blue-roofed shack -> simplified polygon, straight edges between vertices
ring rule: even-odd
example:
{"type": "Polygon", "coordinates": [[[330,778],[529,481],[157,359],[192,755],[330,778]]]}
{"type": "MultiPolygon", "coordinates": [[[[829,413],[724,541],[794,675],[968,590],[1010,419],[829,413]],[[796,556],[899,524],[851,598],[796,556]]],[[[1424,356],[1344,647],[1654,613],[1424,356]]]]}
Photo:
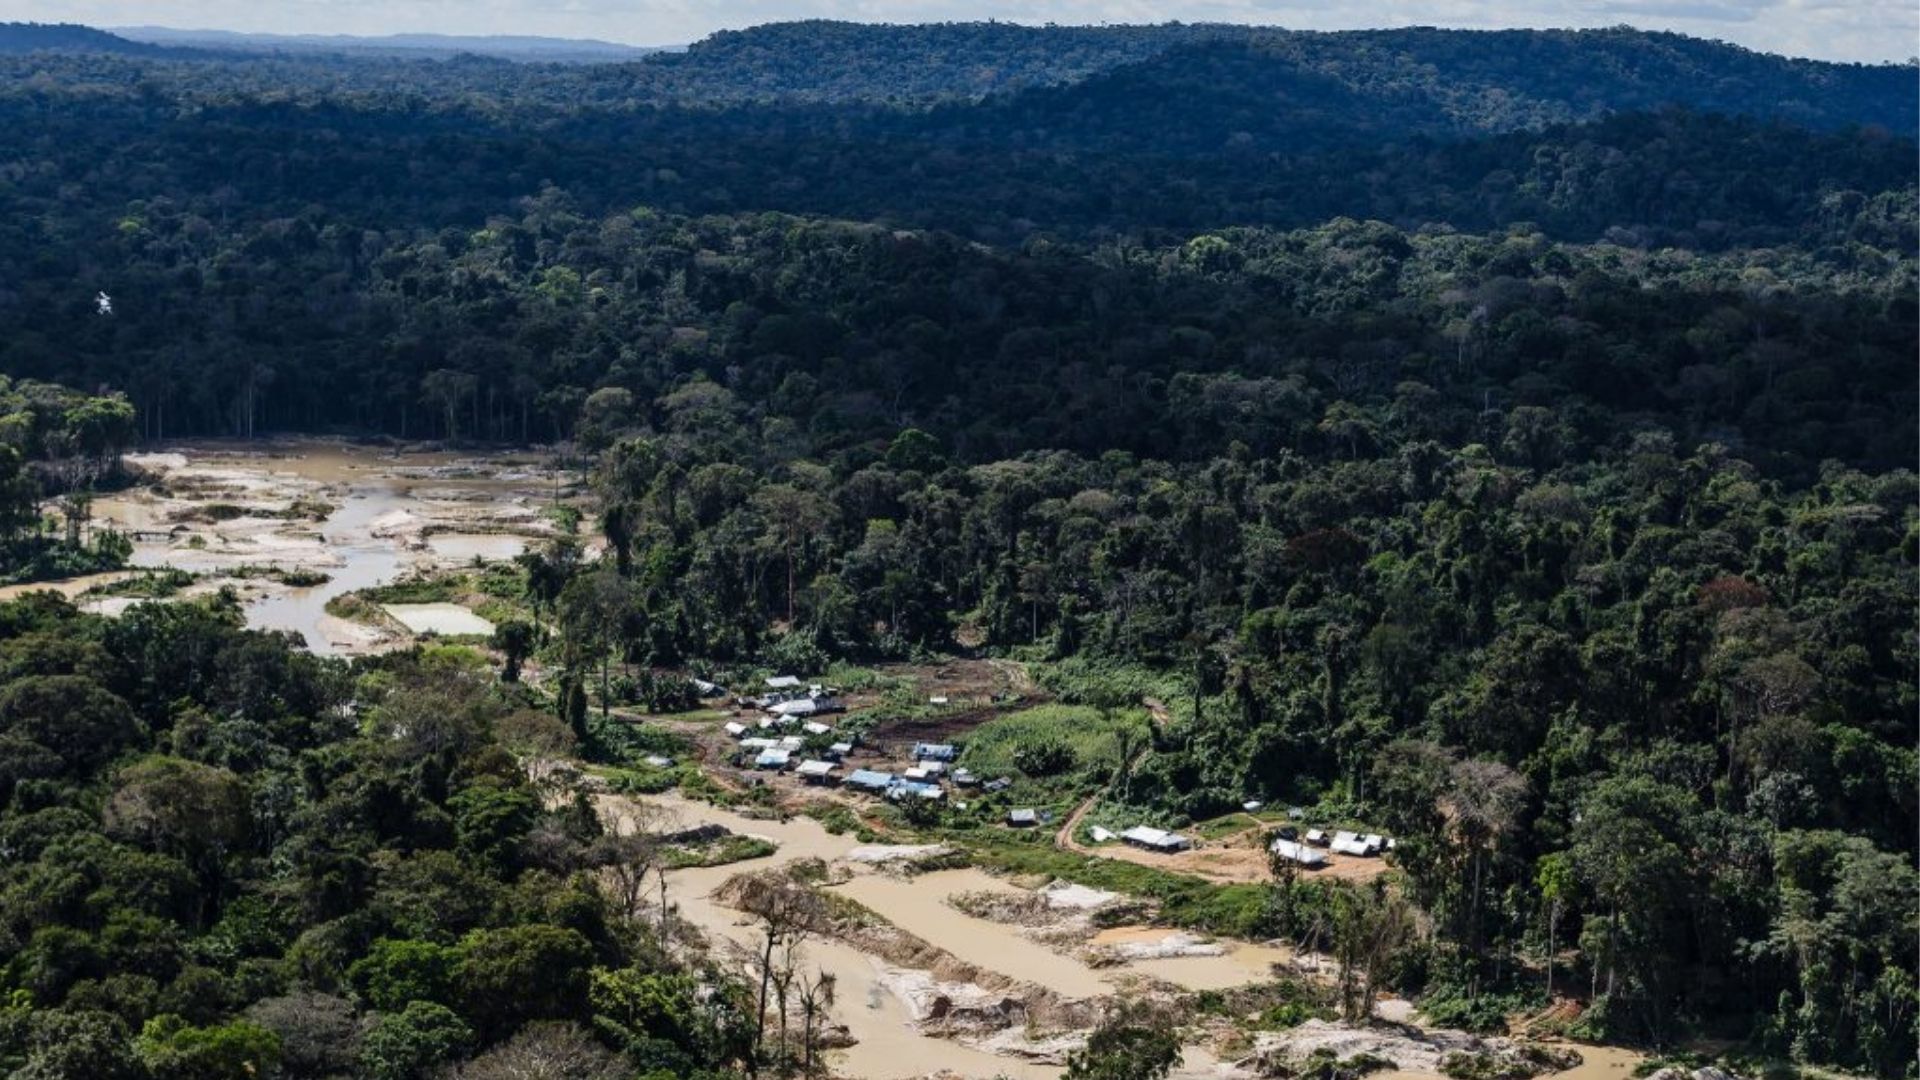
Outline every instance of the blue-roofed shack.
{"type": "Polygon", "coordinates": [[[897,781],[892,774],[859,768],[846,777],[844,786],[876,793],[883,793],[897,781]]]}

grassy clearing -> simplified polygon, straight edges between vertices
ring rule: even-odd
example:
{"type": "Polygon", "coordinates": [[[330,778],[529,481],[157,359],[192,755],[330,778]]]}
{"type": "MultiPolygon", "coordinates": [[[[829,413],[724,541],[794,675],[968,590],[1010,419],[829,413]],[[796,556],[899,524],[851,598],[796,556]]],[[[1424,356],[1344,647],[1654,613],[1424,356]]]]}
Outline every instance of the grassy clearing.
{"type": "Polygon", "coordinates": [[[969,733],[960,763],[981,776],[995,776],[1019,773],[1035,780],[1106,778],[1118,763],[1123,733],[1131,733],[1135,747],[1143,744],[1149,732],[1147,714],[1141,709],[1103,710],[1087,706],[1043,705],[989,720],[969,733]],[[1052,747],[1066,748],[1066,757],[1052,751],[1052,747]]]}
{"type": "Polygon", "coordinates": [[[1066,702],[1084,704],[1137,703],[1146,698],[1153,698],[1171,706],[1190,696],[1189,683],[1183,675],[1138,665],[1078,657],[1029,665],[1030,674],[1038,684],[1066,702]]]}

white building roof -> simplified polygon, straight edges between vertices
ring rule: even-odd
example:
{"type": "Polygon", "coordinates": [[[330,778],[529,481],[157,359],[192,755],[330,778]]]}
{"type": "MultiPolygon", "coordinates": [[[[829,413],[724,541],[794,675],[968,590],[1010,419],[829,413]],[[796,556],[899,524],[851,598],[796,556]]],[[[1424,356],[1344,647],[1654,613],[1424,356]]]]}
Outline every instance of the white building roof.
{"type": "Polygon", "coordinates": [[[833,763],[819,760],[805,760],[797,767],[797,774],[803,777],[824,777],[830,775],[836,767],[833,763]]]}
{"type": "Polygon", "coordinates": [[[1307,867],[1315,867],[1327,865],[1328,859],[1322,852],[1293,841],[1282,839],[1276,839],[1271,846],[1272,852],[1279,857],[1307,867]]]}
{"type": "Polygon", "coordinates": [[[1152,827],[1142,825],[1132,827],[1124,831],[1121,835],[1123,839],[1155,848],[1176,848],[1185,846],[1190,842],[1179,834],[1152,827]]]}
{"type": "Polygon", "coordinates": [[[1357,856],[1369,856],[1377,853],[1379,849],[1377,844],[1370,844],[1367,838],[1352,831],[1337,831],[1330,846],[1333,851],[1338,853],[1357,856]]]}

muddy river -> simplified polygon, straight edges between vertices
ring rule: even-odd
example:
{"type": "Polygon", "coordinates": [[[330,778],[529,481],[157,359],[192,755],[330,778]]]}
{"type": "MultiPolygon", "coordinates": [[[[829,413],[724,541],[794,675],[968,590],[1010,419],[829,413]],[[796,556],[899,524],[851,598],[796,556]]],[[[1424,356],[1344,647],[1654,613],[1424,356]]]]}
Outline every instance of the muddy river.
{"type": "MultiPolygon", "coordinates": [[[[1221,955],[1148,960],[1099,969],[1029,939],[1013,926],[964,914],[947,902],[957,894],[979,892],[1021,893],[1019,887],[975,869],[930,871],[909,879],[862,871],[832,889],[861,903],[887,921],[977,967],[1044,987],[1069,998],[1105,996],[1147,974],[1193,989],[1243,985],[1266,976],[1268,965],[1283,956],[1278,950],[1223,941],[1221,955]]],[[[835,1053],[842,1074],[872,1080],[921,1075],[937,1066],[967,1077],[1056,1078],[1062,1068],[976,1049],[916,1032],[911,1007],[894,992],[885,961],[837,942],[814,940],[805,944],[806,961],[838,977],[841,996],[835,1019],[847,1025],[859,1045],[835,1053]]],[[[796,817],[783,822],[755,819],[672,794],[646,799],[680,825],[716,823],[738,833],[765,837],[779,845],[778,853],[765,859],[722,867],[676,871],[668,874],[668,897],[680,915],[715,939],[752,946],[756,930],[737,912],[713,900],[710,894],[738,872],[776,868],[800,859],[844,860],[860,843],[850,836],[834,836],[812,818],[796,817]]],[[[1148,937],[1169,933],[1141,930],[1148,937]]]]}
{"type": "MultiPolygon", "coordinates": [[[[882,960],[836,941],[813,939],[804,944],[805,963],[838,978],[835,1020],[846,1025],[858,1044],[829,1054],[842,1074],[867,1080],[883,1080],[919,1076],[941,1066],[968,1078],[1010,1077],[1014,1080],[1056,1080],[1062,1069],[977,1051],[951,1041],[918,1034],[908,1004],[889,989],[882,960]]],[[[794,818],[784,822],[753,819],[675,795],[652,797],[645,801],[667,811],[675,821],[688,826],[712,822],[742,834],[762,836],[780,845],[775,855],[748,863],[674,871],[667,875],[668,900],[679,917],[698,927],[713,943],[732,942],[751,950],[757,933],[740,913],[713,900],[710,894],[739,872],[776,868],[804,858],[841,859],[858,844],[852,837],[832,835],[811,818],[794,818]]],[[[949,937],[929,938],[948,945],[949,937]]]]}
{"type": "MultiPolygon", "coordinates": [[[[201,576],[185,596],[233,585],[245,599],[249,625],[298,634],[316,654],[350,654],[401,645],[410,637],[398,622],[377,626],[338,619],[325,611],[333,598],[421,571],[484,560],[508,559],[557,532],[546,511],[578,482],[537,455],[412,452],[321,441],[291,441],[262,444],[198,444],[128,456],[153,479],[147,484],[95,500],[92,525],[125,531],[134,537],[134,567],[183,569],[201,576]],[[267,567],[327,574],[325,584],[295,588],[243,570],[267,567]]],[[[128,575],[112,574],[0,590],[0,600],[43,588],[73,597],[128,575]]],[[[92,610],[117,615],[130,601],[109,597],[82,602],[92,610]]],[[[461,633],[483,629],[471,619],[448,619],[441,619],[461,633]]],[[[416,626],[435,626],[428,611],[416,626]]]]}

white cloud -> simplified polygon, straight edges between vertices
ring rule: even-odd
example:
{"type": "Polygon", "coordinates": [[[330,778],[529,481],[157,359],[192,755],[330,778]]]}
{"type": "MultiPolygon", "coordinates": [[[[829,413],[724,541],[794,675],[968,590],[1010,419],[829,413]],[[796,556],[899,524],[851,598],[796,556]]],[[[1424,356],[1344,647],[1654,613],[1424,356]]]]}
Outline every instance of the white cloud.
{"type": "Polygon", "coordinates": [[[1726,40],[1766,51],[1839,60],[1898,61],[1920,53],[1920,8],[1911,0],[1377,0],[1368,4],[1330,5],[1321,0],[250,0],[0,0],[0,19],[81,22],[98,26],[143,24],[296,33],[389,33],[393,32],[502,33],[592,37],[642,44],[688,42],[718,29],[796,18],[832,18],[894,22],[994,19],[1031,23],[1157,22],[1166,20],[1242,22],[1319,29],[1428,25],[1470,28],[1633,25],[1726,40]]]}

